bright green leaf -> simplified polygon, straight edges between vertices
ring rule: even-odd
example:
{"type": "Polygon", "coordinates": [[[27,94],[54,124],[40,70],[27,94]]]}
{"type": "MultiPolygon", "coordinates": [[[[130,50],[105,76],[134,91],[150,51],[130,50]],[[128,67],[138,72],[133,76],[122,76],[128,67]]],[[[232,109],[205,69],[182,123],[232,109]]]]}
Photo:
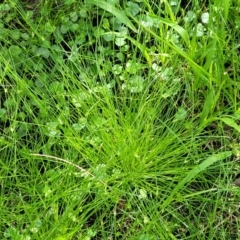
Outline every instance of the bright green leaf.
{"type": "Polygon", "coordinates": [[[238,131],[240,134],[240,126],[238,125],[237,124],[233,119],[229,118],[220,118],[220,120],[224,122],[224,123],[238,131]]]}
{"type": "Polygon", "coordinates": [[[187,115],[187,111],[183,108],[181,107],[177,110],[179,111],[175,114],[174,123],[176,121],[180,121],[185,119],[187,115]]]}
{"type": "Polygon", "coordinates": [[[113,66],[113,73],[117,75],[121,73],[122,73],[123,67],[121,65],[117,64],[113,66]]]}
{"type": "Polygon", "coordinates": [[[125,45],[126,43],[125,38],[121,38],[117,37],[115,40],[115,44],[120,47],[125,45]]]}
{"type": "Polygon", "coordinates": [[[185,17],[184,16],[184,21],[188,23],[192,22],[196,17],[196,14],[192,11],[188,11],[185,17]]]}
{"type": "Polygon", "coordinates": [[[53,25],[49,22],[48,21],[45,25],[45,30],[50,33],[53,33],[55,31],[56,27],[56,26],[53,25]]]}
{"type": "Polygon", "coordinates": [[[86,127],[87,123],[87,119],[85,118],[80,118],[78,122],[79,123],[74,123],[72,126],[74,130],[78,132],[79,131],[86,127]]]}
{"type": "Polygon", "coordinates": [[[209,14],[210,13],[206,12],[202,14],[201,17],[202,23],[204,23],[205,24],[209,22],[209,14]]]}

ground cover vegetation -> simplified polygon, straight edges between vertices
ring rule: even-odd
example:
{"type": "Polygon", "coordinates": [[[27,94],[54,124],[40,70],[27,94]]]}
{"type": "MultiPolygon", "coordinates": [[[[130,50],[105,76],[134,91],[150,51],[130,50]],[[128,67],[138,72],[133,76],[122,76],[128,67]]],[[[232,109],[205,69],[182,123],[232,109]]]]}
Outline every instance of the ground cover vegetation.
{"type": "Polygon", "coordinates": [[[239,139],[240,105],[239,100],[240,76],[240,2],[236,0],[194,0],[190,1],[178,0],[75,0],[29,1],[7,0],[0,3],[0,208],[0,238],[8,240],[53,239],[59,240],[74,239],[135,239],[144,240],[167,239],[239,239],[239,203],[240,189],[232,183],[239,177],[240,146],[239,139]]]}

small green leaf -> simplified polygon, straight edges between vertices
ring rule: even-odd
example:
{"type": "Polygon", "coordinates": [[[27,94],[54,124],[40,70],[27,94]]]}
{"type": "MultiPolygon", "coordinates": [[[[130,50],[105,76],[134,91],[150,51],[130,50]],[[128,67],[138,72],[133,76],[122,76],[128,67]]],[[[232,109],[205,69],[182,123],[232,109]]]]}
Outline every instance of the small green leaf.
{"type": "Polygon", "coordinates": [[[115,44],[120,47],[125,45],[126,43],[125,38],[124,37],[120,38],[122,37],[117,37],[115,40],[115,44]]]}
{"type": "Polygon", "coordinates": [[[112,17],[110,20],[111,28],[112,30],[117,31],[121,28],[122,24],[122,22],[115,17],[112,17]]]}
{"type": "Polygon", "coordinates": [[[14,239],[15,239],[19,238],[19,234],[20,235],[17,229],[13,227],[8,227],[10,228],[7,228],[3,235],[4,235],[5,238],[14,239]]]}
{"type": "Polygon", "coordinates": [[[22,50],[19,46],[15,45],[11,45],[9,48],[10,51],[12,56],[16,56],[19,55],[22,51],[22,50]]]}
{"type": "Polygon", "coordinates": [[[78,16],[77,12],[72,12],[70,15],[71,21],[74,22],[78,20],[78,16]]]}
{"type": "Polygon", "coordinates": [[[78,132],[84,128],[86,127],[87,123],[87,119],[85,118],[80,118],[78,122],[79,123],[74,123],[72,126],[74,130],[78,132]]]}
{"type": "Polygon", "coordinates": [[[133,93],[138,93],[143,91],[144,87],[144,79],[140,76],[134,76],[130,78],[129,81],[125,81],[127,82],[123,84],[122,87],[123,90],[126,89],[133,93]]]}
{"type": "Polygon", "coordinates": [[[168,67],[163,70],[162,71],[160,75],[161,79],[164,80],[169,80],[170,78],[173,74],[173,68],[172,67],[168,67]]]}
{"type": "Polygon", "coordinates": [[[187,115],[187,111],[183,108],[181,106],[178,110],[178,111],[175,115],[174,121],[172,122],[180,121],[185,119],[187,115]]]}
{"type": "Polygon", "coordinates": [[[7,108],[10,108],[15,106],[16,104],[15,100],[13,98],[9,98],[7,99],[6,99],[3,105],[7,108]]]}
{"type": "Polygon", "coordinates": [[[202,14],[201,17],[202,23],[207,24],[209,21],[209,14],[210,13],[206,12],[202,14]]]}
{"type": "Polygon", "coordinates": [[[21,37],[25,40],[27,40],[31,37],[26,33],[23,33],[22,35],[21,33],[21,37]]]}
{"type": "Polygon", "coordinates": [[[134,74],[138,73],[136,72],[141,69],[141,64],[130,60],[126,63],[126,71],[129,73],[134,74]]]}
{"type": "Polygon", "coordinates": [[[2,1],[0,5],[0,10],[3,11],[8,11],[12,8],[11,7],[10,5],[6,3],[7,4],[2,4],[2,1]]]}
{"type": "Polygon", "coordinates": [[[88,16],[87,9],[86,9],[82,7],[79,12],[79,14],[81,17],[82,18],[87,18],[88,16]]]}
{"type": "Polygon", "coordinates": [[[70,29],[69,26],[70,25],[64,24],[62,25],[61,26],[60,30],[62,34],[66,34],[69,30],[70,29]]]}
{"type": "Polygon", "coordinates": [[[6,109],[2,108],[0,108],[0,119],[3,118],[3,117],[6,113],[7,112],[6,109]]]}
{"type": "Polygon", "coordinates": [[[20,123],[19,125],[19,129],[18,127],[17,133],[19,137],[22,137],[27,135],[29,130],[30,130],[31,127],[32,126],[28,124],[23,122],[24,123],[20,123]]]}
{"type": "Polygon", "coordinates": [[[237,124],[233,119],[229,118],[220,118],[220,120],[224,122],[224,123],[238,131],[240,134],[240,126],[238,125],[237,124]]]}
{"type": "Polygon", "coordinates": [[[123,67],[121,65],[117,64],[113,66],[113,73],[117,75],[121,73],[122,73],[123,67]]]}
{"type": "Polygon", "coordinates": [[[78,108],[82,106],[82,104],[90,98],[89,96],[90,95],[84,92],[80,92],[79,94],[76,94],[72,96],[72,102],[75,106],[76,107],[78,108]]]}
{"type": "Polygon", "coordinates": [[[125,57],[123,53],[121,52],[120,52],[116,54],[116,56],[120,61],[124,61],[125,57]]]}
{"type": "Polygon", "coordinates": [[[119,4],[119,0],[108,0],[106,1],[112,4],[119,4]]]}
{"type": "Polygon", "coordinates": [[[140,8],[138,4],[134,3],[129,1],[129,2],[126,3],[127,7],[126,10],[130,15],[135,16],[140,12],[140,8]]]}
{"type": "Polygon", "coordinates": [[[54,81],[54,82],[50,84],[49,89],[49,91],[55,94],[63,94],[64,92],[64,85],[61,83],[57,81],[54,81]]]}
{"type": "Polygon", "coordinates": [[[140,196],[139,194],[139,198],[145,199],[146,197],[147,199],[147,191],[144,189],[140,189],[139,192],[140,196]]]}
{"type": "Polygon", "coordinates": [[[110,32],[109,33],[103,34],[103,39],[108,42],[111,41],[113,41],[115,38],[115,34],[110,32]]]}
{"type": "Polygon", "coordinates": [[[105,29],[98,28],[94,30],[94,37],[95,35],[96,39],[99,39],[101,35],[103,35],[105,31],[103,30],[105,29]]]}
{"type": "MultiPolygon", "coordinates": [[[[43,192],[45,196],[46,197],[50,196],[52,192],[51,188],[49,186],[45,185],[43,189],[43,192]]],[[[34,230],[36,231],[35,227],[34,230]]]]}
{"type": "Polygon", "coordinates": [[[11,32],[11,36],[14,40],[18,40],[21,36],[20,31],[18,30],[12,30],[11,32]]]}
{"type": "Polygon", "coordinates": [[[41,47],[36,50],[36,55],[41,56],[45,58],[48,58],[50,55],[50,51],[46,48],[41,47]]]}
{"type": "Polygon", "coordinates": [[[173,6],[177,6],[178,5],[178,1],[176,0],[171,0],[169,3],[169,5],[173,7],[173,6]]]}
{"type": "Polygon", "coordinates": [[[184,21],[188,23],[192,22],[196,17],[196,14],[192,11],[188,11],[185,17],[184,16],[184,21]]]}
{"type": "Polygon", "coordinates": [[[60,131],[56,128],[58,127],[58,123],[56,122],[50,122],[46,123],[46,125],[45,134],[50,137],[56,137],[60,136],[60,131]]]}
{"type": "Polygon", "coordinates": [[[130,90],[131,92],[136,93],[142,92],[144,88],[144,79],[140,76],[133,76],[130,80],[130,87],[131,85],[130,90]]]}
{"type": "Polygon", "coordinates": [[[75,32],[80,29],[80,27],[78,23],[75,23],[70,25],[70,30],[73,32],[75,32]]]}
{"type": "Polygon", "coordinates": [[[102,27],[105,29],[109,29],[110,28],[110,24],[107,18],[103,18],[102,23],[102,27]]]}
{"type": "Polygon", "coordinates": [[[196,29],[195,28],[196,32],[196,36],[198,37],[202,37],[204,34],[206,29],[204,27],[201,23],[198,23],[196,29]]]}
{"type": "Polygon", "coordinates": [[[56,26],[53,25],[49,22],[48,21],[45,25],[45,30],[50,33],[53,33],[55,31],[56,27],[56,26]]]}
{"type": "MultiPolygon", "coordinates": [[[[153,235],[148,234],[144,234],[142,235],[137,239],[140,240],[155,240],[160,239],[158,237],[153,235]]],[[[172,237],[171,239],[173,239],[172,237]]]]}

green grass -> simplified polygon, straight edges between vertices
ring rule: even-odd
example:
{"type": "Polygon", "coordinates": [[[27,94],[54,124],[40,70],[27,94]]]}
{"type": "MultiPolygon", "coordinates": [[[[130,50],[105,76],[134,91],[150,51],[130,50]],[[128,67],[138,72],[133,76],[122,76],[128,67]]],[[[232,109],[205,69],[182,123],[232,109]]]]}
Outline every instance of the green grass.
{"type": "Polygon", "coordinates": [[[30,2],[10,0],[0,4],[0,46],[0,207],[0,238],[8,240],[31,239],[61,240],[74,239],[135,239],[144,240],[167,239],[239,239],[239,188],[232,184],[239,175],[240,144],[239,139],[240,126],[239,81],[239,40],[240,24],[238,17],[240,5],[238,1],[167,1],[109,1],[76,1],[72,0],[52,1],[43,1],[37,5],[30,2]]]}

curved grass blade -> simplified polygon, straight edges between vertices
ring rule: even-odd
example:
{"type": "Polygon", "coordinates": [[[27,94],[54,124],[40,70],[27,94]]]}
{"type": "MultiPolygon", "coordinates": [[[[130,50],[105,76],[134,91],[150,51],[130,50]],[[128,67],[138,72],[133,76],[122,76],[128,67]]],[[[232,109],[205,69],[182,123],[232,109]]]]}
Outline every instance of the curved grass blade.
{"type": "Polygon", "coordinates": [[[202,73],[203,75],[201,76],[207,83],[209,85],[210,80],[212,77],[203,67],[199,65],[193,60],[192,60],[190,56],[177,46],[172,44],[168,41],[163,39],[160,37],[154,32],[150,29],[146,27],[139,22],[138,23],[142,28],[148,32],[157,39],[157,40],[162,41],[168,46],[180,55],[187,60],[193,69],[198,72],[198,74],[202,73]]]}
{"type": "Polygon", "coordinates": [[[240,127],[233,119],[229,118],[219,118],[220,120],[229,126],[233,128],[239,132],[240,134],[240,127]]]}
{"type": "Polygon", "coordinates": [[[169,197],[165,200],[162,206],[162,211],[166,210],[165,209],[174,199],[175,194],[182,188],[183,188],[185,184],[192,180],[194,178],[201,172],[205,170],[211,165],[216,162],[224,159],[232,155],[232,153],[231,151],[227,151],[221,153],[215,154],[209,157],[203,162],[199,165],[192,169],[184,179],[180,182],[177,185],[173,190],[169,197]]]}
{"type": "Polygon", "coordinates": [[[148,15],[152,18],[157,20],[159,22],[157,23],[162,23],[167,25],[175,30],[183,39],[188,47],[190,47],[190,40],[188,32],[182,27],[176,23],[164,18],[154,15],[148,15]]]}
{"type": "Polygon", "coordinates": [[[105,1],[97,0],[87,0],[87,3],[89,3],[97,6],[108,12],[112,13],[114,16],[128,27],[135,32],[137,32],[137,30],[129,19],[125,14],[123,11],[119,10],[111,4],[105,1]]]}

